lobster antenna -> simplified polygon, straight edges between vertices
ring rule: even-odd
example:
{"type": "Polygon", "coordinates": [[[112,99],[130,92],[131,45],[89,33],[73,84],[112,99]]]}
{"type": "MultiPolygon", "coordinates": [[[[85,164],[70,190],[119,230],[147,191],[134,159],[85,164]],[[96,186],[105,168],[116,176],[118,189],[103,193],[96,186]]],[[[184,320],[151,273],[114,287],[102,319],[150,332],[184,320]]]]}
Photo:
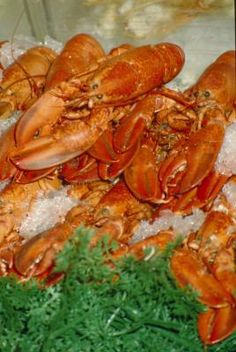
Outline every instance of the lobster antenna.
{"type": "Polygon", "coordinates": [[[19,26],[24,14],[24,8],[23,8],[18,17],[14,28],[13,29],[10,40],[11,49],[11,53],[12,59],[14,59],[16,62],[16,58],[14,57],[13,48],[13,41],[16,34],[16,32],[19,26]]]}
{"type": "Polygon", "coordinates": [[[32,77],[30,77],[28,73],[23,66],[22,66],[14,55],[13,48],[13,44],[14,38],[16,34],[16,32],[19,26],[25,12],[25,9],[23,8],[18,17],[14,28],[13,29],[10,40],[11,54],[12,58],[15,62],[21,69],[25,74],[26,78],[28,81],[29,85],[31,89],[31,96],[32,98],[33,84],[36,88],[36,84],[34,81],[32,77]],[[32,78],[33,82],[32,84],[31,80],[32,78]]]}

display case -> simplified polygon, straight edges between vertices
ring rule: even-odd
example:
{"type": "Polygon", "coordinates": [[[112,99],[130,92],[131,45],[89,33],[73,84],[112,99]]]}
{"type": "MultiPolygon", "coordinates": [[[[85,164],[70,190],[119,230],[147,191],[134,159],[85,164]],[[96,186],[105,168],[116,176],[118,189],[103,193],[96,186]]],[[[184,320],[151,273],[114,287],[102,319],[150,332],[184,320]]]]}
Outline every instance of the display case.
{"type": "Polygon", "coordinates": [[[74,34],[84,32],[94,35],[103,45],[107,50],[120,44],[128,42],[135,45],[141,45],[145,43],[154,43],[162,41],[169,41],[179,44],[184,50],[186,54],[186,64],[181,76],[187,85],[189,80],[192,81],[202,70],[208,64],[223,51],[234,49],[235,45],[235,23],[234,0],[192,0],[188,1],[178,0],[165,1],[161,0],[117,0],[111,1],[103,0],[0,0],[0,17],[1,25],[0,29],[1,39],[13,40],[21,35],[32,37],[41,42],[49,37],[63,43],[74,34]]]}

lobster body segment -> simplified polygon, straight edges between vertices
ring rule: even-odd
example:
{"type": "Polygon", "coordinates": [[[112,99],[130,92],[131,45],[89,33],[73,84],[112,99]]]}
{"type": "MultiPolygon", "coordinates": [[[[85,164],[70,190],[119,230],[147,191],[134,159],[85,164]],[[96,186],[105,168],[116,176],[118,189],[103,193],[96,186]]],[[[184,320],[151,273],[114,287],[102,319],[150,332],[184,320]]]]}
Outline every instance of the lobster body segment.
{"type": "Polygon", "coordinates": [[[181,48],[176,45],[168,43],[162,43],[155,45],[148,45],[130,49],[120,55],[113,57],[102,63],[88,80],[84,88],[85,92],[78,96],[78,104],[82,105],[87,102],[90,107],[103,104],[123,105],[154,89],[159,87],[173,79],[179,73],[183,66],[185,61],[184,54],[181,48]]]}
{"type": "Polygon", "coordinates": [[[105,56],[105,53],[102,47],[95,38],[88,34],[77,34],[68,41],[66,43],[62,51],[53,63],[51,67],[47,76],[46,83],[46,89],[50,89],[57,86],[59,84],[64,81],[66,81],[75,75],[87,70],[89,66],[94,64],[101,58],[105,56]]]}

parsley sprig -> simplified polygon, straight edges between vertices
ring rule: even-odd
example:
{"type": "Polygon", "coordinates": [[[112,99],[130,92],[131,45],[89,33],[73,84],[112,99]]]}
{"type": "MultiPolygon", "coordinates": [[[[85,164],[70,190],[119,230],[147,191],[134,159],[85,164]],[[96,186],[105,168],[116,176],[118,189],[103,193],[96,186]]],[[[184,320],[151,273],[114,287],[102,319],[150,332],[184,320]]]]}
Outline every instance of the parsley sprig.
{"type": "MultiPolygon", "coordinates": [[[[131,352],[135,351],[146,352],[199,352],[206,351],[203,346],[198,336],[196,326],[197,314],[205,308],[196,299],[196,294],[178,288],[171,274],[169,267],[169,260],[174,246],[169,247],[165,252],[147,261],[138,261],[131,257],[118,261],[114,267],[104,263],[104,253],[108,254],[111,247],[106,238],[93,249],[89,248],[89,240],[92,235],[90,230],[80,227],[57,258],[57,270],[65,272],[65,278],[56,285],[45,289],[40,288],[37,281],[31,280],[25,284],[19,283],[12,277],[5,277],[0,279],[0,352],[131,352]]],[[[207,352],[236,352],[236,334],[226,340],[214,346],[208,347],[207,352]]]]}

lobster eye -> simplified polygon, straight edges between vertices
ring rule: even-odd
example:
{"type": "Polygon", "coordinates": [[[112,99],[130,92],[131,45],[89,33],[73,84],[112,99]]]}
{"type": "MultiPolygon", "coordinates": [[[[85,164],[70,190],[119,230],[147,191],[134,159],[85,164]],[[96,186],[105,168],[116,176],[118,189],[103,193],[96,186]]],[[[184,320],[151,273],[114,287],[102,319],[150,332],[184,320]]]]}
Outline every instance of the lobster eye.
{"type": "Polygon", "coordinates": [[[103,98],[103,96],[104,95],[100,94],[98,95],[97,96],[97,97],[99,100],[103,98]]]}
{"type": "Polygon", "coordinates": [[[98,84],[96,83],[95,82],[92,86],[92,90],[93,88],[94,90],[98,88],[98,84]]]}
{"type": "Polygon", "coordinates": [[[33,138],[35,138],[39,137],[40,131],[41,130],[37,129],[34,134],[33,138]]]}
{"type": "Polygon", "coordinates": [[[196,91],[193,93],[194,97],[198,97],[199,94],[198,91],[196,91]]]}
{"type": "Polygon", "coordinates": [[[210,96],[210,92],[208,91],[206,91],[203,93],[204,97],[208,98],[210,96]]]}
{"type": "Polygon", "coordinates": [[[109,208],[105,207],[103,208],[101,208],[99,212],[99,215],[103,217],[108,217],[110,215],[110,211],[109,208]]]}

